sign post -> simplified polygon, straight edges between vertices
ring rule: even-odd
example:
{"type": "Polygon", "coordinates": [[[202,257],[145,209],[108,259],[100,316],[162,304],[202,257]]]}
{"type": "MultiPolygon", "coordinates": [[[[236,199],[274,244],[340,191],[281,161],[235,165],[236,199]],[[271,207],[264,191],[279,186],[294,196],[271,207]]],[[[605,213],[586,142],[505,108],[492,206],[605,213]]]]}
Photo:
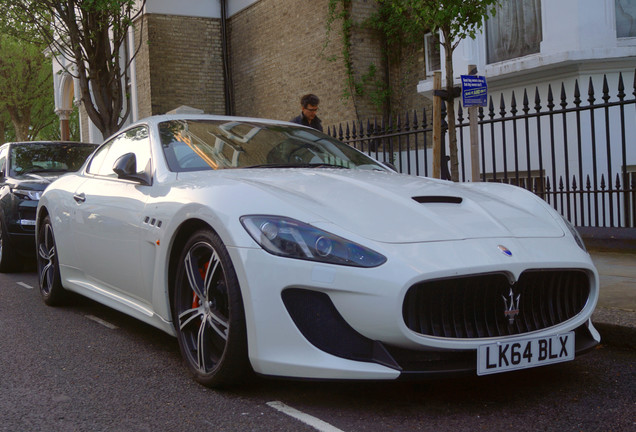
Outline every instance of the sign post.
{"type": "Polygon", "coordinates": [[[480,182],[479,148],[478,135],[478,125],[477,114],[479,106],[487,107],[487,85],[485,77],[476,75],[477,70],[475,65],[468,65],[468,75],[461,75],[462,87],[462,104],[464,108],[468,108],[470,137],[471,159],[471,178],[473,182],[480,182]]]}

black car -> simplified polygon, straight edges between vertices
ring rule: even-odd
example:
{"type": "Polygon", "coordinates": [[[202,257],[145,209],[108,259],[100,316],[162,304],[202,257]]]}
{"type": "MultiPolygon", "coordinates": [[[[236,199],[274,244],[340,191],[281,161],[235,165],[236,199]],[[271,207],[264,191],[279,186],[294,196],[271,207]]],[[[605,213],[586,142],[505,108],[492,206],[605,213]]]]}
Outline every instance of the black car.
{"type": "Polygon", "coordinates": [[[96,144],[72,142],[33,141],[35,142],[11,142],[0,146],[0,272],[8,272],[16,269],[22,257],[32,259],[35,255],[35,227],[36,211],[40,195],[51,182],[63,174],[78,170],[97,146],[96,144]]]}

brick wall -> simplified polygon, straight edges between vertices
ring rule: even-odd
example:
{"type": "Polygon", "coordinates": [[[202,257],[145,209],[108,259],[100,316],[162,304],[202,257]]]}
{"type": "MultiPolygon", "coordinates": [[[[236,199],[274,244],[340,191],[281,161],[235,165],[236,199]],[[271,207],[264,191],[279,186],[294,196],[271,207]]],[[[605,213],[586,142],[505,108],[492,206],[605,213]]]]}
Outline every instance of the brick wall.
{"type": "Polygon", "coordinates": [[[210,114],[225,114],[224,86],[220,22],[216,19],[211,19],[153,14],[143,16],[143,26],[137,25],[137,37],[142,36],[142,49],[138,55],[136,63],[139,98],[138,105],[140,119],[149,115],[162,114],[183,105],[194,107],[210,114]]]}
{"type": "MultiPolygon", "coordinates": [[[[347,77],[342,57],[341,22],[334,22],[327,46],[328,0],[301,1],[295,0],[260,0],[230,18],[228,25],[234,108],[236,115],[288,120],[300,113],[299,100],[304,93],[316,93],[321,99],[319,115],[325,127],[345,121],[362,120],[384,114],[366,95],[343,98],[347,77]]],[[[136,59],[139,117],[164,113],[184,104],[214,114],[224,114],[224,88],[220,21],[211,19],[150,14],[143,17],[143,25],[136,24],[136,39],[142,38],[141,49],[136,59]]],[[[351,13],[354,23],[351,54],[357,79],[367,72],[372,63],[376,68],[375,80],[385,81],[389,77],[393,90],[391,104],[394,112],[409,109],[420,109],[426,99],[417,94],[416,86],[423,73],[423,54],[398,62],[392,62],[388,74],[379,35],[361,25],[362,21],[372,14],[376,7],[375,0],[353,0],[351,13]],[[405,65],[410,61],[414,66],[405,65]]]]}
{"type": "Polygon", "coordinates": [[[329,57],[340,55],[341,50],[340,35],[337,30],[331,33],[330,44],[322,51],[326,40],[327,0],[304,1],[292,0],[261,0],[235,15],[230,19],[231,49],[231,64],[234,89],[235,113],[239,115],[266,117],[288,120],[300,113],[300,97],[307,93],[314,93],[321,98],[319,115],[325,127],[343,120],[355,120],[356,113],[351,100],[342,100],[342,90],[347,76],[341,61],[328,61],[329,57]]]}
{"type": "Polygon", "coordinates": [[[426,107],[429,120],[432,113],[432,101],[417,92],[417,86],[420,81],[426,79],[425,57],[423,40],[421,46],[406,47],[397,52],[393,53],[389,57],[389,77],[391,89],[391,110],[393,114],[400,114],[410,110],[417,110],[419,118],[423,107],[426,107]]]}

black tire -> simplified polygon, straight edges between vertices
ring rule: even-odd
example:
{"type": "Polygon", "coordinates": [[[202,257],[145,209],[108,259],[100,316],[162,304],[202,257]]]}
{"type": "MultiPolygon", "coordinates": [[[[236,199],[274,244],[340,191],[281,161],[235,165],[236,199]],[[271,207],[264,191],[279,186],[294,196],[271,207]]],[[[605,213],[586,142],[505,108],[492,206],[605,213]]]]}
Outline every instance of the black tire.
{"type": "Polygon", "coordinates": [[[210,230],[201,230],[194,233],[185,244],[178,263],[173,294],[173,318],[181,352],[196,381],[208,387],[221,388],[242,384],[251,373],[247,350],[247,341],[243,303],[239,285],[234,268],[226,248],[218,236],[210,230]]]}
{"type": "Polygon", "coordinates": [[[63,304],[67,297],[67,293],[63,287],[61,281],[58,258],[50,217],[47,215],[42,222],[38,234],[36,243],[37,253],[37,268],[39,279],[39,289],[44,302],[50,306],[55,306],[63,304]]]}
{"type": "Polygon", "coordinates": [[[1,217],[0,220],[0,272],[4,273],[8,273],[16,270],[16,266],[15,253],[11,251],[10,240],[4,221],[1,217]]]}

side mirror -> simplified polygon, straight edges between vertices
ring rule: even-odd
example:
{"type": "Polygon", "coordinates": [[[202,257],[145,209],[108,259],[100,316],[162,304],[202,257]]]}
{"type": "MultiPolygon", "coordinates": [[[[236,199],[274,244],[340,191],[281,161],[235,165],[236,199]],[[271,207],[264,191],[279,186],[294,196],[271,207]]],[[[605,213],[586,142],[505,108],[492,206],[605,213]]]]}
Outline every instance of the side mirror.
{"type": "Polygon", "coordinates": [[[114,163],[113,170],[119,179],[122,179],[135,181],[143,185],[150,185],[150,179],[148,173],[137,173],[136,165],[136,158],[135,154],[131,152],[132,153],[127,153],[119,157],[114,163]]]}

